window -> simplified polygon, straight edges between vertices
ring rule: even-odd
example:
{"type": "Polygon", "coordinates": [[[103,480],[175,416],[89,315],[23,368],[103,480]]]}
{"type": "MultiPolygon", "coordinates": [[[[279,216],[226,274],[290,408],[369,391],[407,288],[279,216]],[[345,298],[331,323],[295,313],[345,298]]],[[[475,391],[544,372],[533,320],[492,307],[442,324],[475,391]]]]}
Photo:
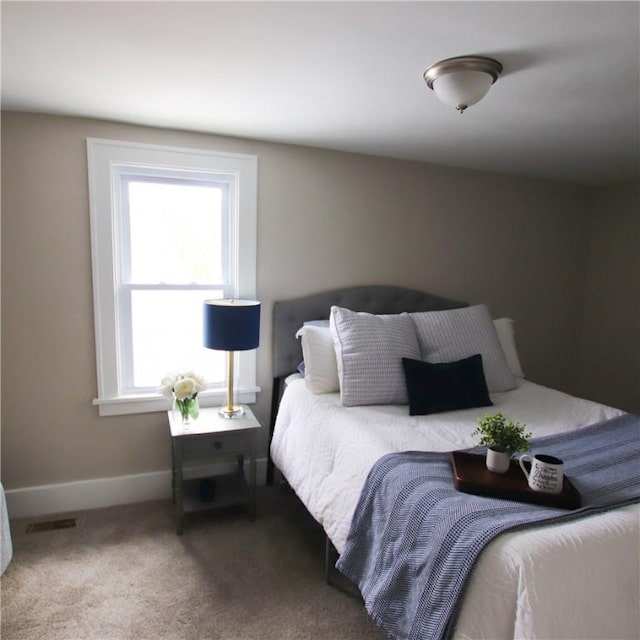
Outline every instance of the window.
{"type": "MultiPolygon", "coordinates": [[[[222,403],[226,387],[226,354],[202,347],[203,300],[210,298],[256,298],[256,211],[257,157],[234,155],[94,139],[88,139],[88,152],[98,393],[96,400],[100,415],[166,410],[168,402],[155,391],[167,372],[189,369],[197,371],[208,380],[210,389],[202,394],[203,404],[222,403]]],[[[255,402],[256,384],[255,351],[240,352],[236,359],[236,384],[241,402],[255,402]]]]}

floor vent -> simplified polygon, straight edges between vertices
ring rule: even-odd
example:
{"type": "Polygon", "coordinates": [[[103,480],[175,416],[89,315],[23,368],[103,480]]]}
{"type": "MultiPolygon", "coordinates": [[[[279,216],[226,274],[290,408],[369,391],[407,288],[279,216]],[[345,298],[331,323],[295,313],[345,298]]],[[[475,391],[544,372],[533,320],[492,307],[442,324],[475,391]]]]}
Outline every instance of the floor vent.
{"type": "Polygon", "coordinates": [[[76,518],[67,518],[58,520],[38,522],[27,525],[26,529],[26,533],[32,533],[62,529],[73,528],[77,526],[76,518]]]}

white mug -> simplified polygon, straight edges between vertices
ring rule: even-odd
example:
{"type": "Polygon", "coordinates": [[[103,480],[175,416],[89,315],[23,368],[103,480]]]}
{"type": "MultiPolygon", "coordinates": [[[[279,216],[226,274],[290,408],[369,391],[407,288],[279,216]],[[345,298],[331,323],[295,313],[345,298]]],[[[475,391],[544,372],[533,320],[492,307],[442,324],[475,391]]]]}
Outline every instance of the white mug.
{"type": "Polygon", "coordinates": [[[563,488],[563,461],[553,456],[545,454],[537,454],[532,457],[526,454],[519,457],[519,464],[527,478],[529,487],[535,491],[557,494],[561,493],[563,488]],[[524,462],[530,462],[531,466],[529,472],[525,466],[524,462]]]}

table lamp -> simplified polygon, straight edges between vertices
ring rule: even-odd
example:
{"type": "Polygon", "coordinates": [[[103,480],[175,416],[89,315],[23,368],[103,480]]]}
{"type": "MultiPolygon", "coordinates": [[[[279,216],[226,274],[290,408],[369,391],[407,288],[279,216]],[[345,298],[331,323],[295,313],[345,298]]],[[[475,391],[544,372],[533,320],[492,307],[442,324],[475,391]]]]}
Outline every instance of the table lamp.
{"type": "Polygon", "coordinates": [[[226,406],[221,407],[219,411],[220,415],[226,418],[240,417],[243,413],[242,407],[233,405],[234,364],[235,351],[251,350],[257,348],[259,344],[260,310],[260,302],[251,300],[227,299],[212,299],[204,301],[204,346],[210,349],[228,351],[227,392],[226,406]]]}

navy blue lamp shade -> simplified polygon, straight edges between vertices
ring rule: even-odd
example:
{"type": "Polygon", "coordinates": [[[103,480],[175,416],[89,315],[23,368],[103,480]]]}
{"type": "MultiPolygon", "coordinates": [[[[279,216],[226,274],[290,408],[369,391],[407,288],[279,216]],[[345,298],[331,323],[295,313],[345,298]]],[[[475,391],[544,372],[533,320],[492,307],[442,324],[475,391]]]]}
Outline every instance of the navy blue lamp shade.
{"type": "Polygon", "coordinates": [[[211,349],[229,351],[238,351],[256,349],[259,345],[260,313],[260,302],[243,300],[227,299],[215,300],[206,300],[204,304],[204,346],[211,349]]]}
{"type": "Polygon", "coordinates": [[[213,299],[204,301],[203,334],[204,346],[210,349],[228,351],[227,400],[226,406],[220,409],[220,414],[228,418],[241,416],[243,412],[240,407],[233,406],[234,352],[254,349],[259,346],[260,315],[260,302],[251,300],[225,299],[213,299]]]}

